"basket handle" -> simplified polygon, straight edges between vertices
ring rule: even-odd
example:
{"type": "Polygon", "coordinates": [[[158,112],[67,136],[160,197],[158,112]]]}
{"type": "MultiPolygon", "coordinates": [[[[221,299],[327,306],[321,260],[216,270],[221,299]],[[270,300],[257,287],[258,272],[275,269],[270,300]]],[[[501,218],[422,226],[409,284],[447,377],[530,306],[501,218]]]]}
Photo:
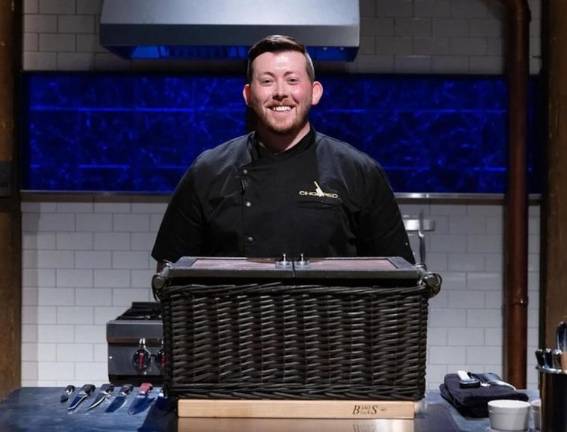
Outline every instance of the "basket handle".
{"type": "Polygon", "coordinates": [[[154,299],[160,301],[161,290],[164,288],[167,283],[169,274],[172,264],[171,262],[165,260],[164,264],[158,272],[153,275],[151,284],[152,286],[152,291],[154,299]]]}
{"type": "Polygon", "coordinates": [[[429,293],[429,298],[436,296],[440,292],[443,279],[440,274],[423,270],[420,270],[420,278],[419,283],[427,289],[429,293]]]}

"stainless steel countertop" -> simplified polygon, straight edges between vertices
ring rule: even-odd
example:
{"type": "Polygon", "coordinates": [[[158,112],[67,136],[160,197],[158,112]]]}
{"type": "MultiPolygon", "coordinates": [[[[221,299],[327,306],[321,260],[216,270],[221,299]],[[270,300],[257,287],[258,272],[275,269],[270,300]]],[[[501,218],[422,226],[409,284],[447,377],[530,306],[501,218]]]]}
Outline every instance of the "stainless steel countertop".
{"type": "Polygon", "coordinates": [[[300,419],[178,419],[175,413],[166,399],[159,399],[145,412],[135,415],[128,415],[128,407],[137,392],[132,392],[125,406],[113,413],[104,412],[107,403],[89,412],[85,410],[92,400],[92,396],[73,413],[67,413],[67,404],[58,402],[63,388],[25,387],[12,392],[8,398],[0,403],[0,432],[30,431],[37,432],[73,431],[82,432],[111,431],[119,432],[138,431],[144,432],[155,431],[203,432],[207,431],[222,432],[421,432],[486,432],[488,428],[488,419],[465,419],[435,391],[428,392],[423,403],[423,409],[417,413],[415,420],[322,420],[300,419]]]}

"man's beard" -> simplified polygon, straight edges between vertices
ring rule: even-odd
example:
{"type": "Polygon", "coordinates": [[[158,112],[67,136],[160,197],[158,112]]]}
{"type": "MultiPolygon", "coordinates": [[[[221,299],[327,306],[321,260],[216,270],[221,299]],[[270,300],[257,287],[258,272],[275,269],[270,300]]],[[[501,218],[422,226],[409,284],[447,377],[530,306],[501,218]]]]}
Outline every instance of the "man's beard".
{"type": "Polygon", "coordinates": [[[307,124],[308,120],[309,108],[300,113],[298,117],[294,117],[291,122],[280,123],[270,118],[268,114],[263,111],[262,107],[260,113],[253,109],[255,124],[255,128],[259,127],[273,134],[283,136],[293,133],[302,129],[307,124]]]}

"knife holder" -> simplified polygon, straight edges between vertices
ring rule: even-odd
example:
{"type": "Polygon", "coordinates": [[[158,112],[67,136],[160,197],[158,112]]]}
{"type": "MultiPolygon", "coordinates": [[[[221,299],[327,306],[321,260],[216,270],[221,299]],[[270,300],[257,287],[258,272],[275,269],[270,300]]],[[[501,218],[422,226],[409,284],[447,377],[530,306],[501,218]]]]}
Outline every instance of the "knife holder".
{"type": "Polygon", "coordinates": [[[547,432],[567,432],[567,374],[555,370],[551,370],[544,368],[539,368],[541,376],[541,418],[542,426],[541,430],[547,432]]]}
{"type": "MultiPolygon", "coordinates": [[[[164,333],[164,346],[167,358],[164,376],[164,388],[168,396],[184,399],[324,399],[418,401],[424,397],[428,299],[435,293],[420,281],[413,265],[405,276],[371,281],[377,275],[341,273],[340,279],[317,273],[284,275],[280,267],[275,282],[273,275],[234,274],[235,262],[230,261],[231,283],[218,283],[223,278],[218,265],[214,266],[214,274],[195,273],[199,283],[191,283],[191,274],[180,269],[176,277],[175,267],[161,275],[159,295],[161,301],[164,333]]],[[[250,261],[242,265],[250,270],[250,261]]],[[[332,267],[337,271],[336,264],[327,262],[332,267]]],[[[360,261],[353,266],[360,270],[360,261]]]]}

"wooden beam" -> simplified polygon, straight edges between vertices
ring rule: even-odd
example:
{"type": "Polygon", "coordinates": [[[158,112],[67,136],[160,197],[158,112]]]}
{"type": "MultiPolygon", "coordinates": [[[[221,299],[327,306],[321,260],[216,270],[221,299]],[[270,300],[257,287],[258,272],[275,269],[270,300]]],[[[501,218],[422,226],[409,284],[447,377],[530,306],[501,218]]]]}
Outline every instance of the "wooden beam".
{"type": "Polygon", "coordinates": [[[547,183],[542,214],[542,289],[540,295],[540,346],[555,347],[555,329],[560,320],[567,320],[567,271],[566,267],[567,247],[567,168],[567,74],[567,2],[563,0],[550,0],[543,3],[544,11],[542,17],[546,35],[544,39],[544,70],[547,78],[548,112],[547,183]]]}
{"type": "Polygon", "coordinates": [[[21,225],[20,202],[17,184],[16,161],[15,107],[16,79],[20,64],[21,28],[20,23],[21,11],[19,10],[21,2],[11,1],[0,1],[0,270],[0,303],[2,310],[0,317],[0,399],[10,391],[20,386],[21,380],[21,225]]]}
{"type": "Polygon", "coordinates": [[[529,29],[530,13],[527,0],[501,0],[507,9],[506,60],[506,73],[508,81],[508,158],[507,185],[505,197],[504,295],[503,345],[504,349],[504,376],[507,381],[520,388],[525,388],[527,368],[527,309],[528,305],[527,284],[528,229],[527,200],[527,91],[529,71],[529,29]]]}

